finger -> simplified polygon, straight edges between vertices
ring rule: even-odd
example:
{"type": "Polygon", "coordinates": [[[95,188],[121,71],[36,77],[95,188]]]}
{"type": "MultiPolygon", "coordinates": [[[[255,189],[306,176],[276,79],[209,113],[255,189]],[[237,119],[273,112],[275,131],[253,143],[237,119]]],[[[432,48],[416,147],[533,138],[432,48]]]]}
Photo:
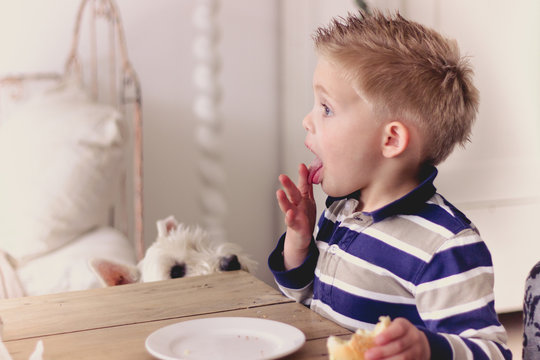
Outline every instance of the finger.
{"type": "Polygon", "coordinates": [[[383,345],[400,337],[404,336],[409,328],[409,326],[414,326],[409,322],[402,318],[395,318],[385,330],[375,337],[375,343],[378,345],[383,345]]]}
{"type": "Polygon", "coordinates": [[[280,181],[287,196],[289,200],[292,204],[297,205],[301,202],[302,198],[302,196],[299,190],[292,180],[287,176],[285,175],[280,175],[279,177],[279,181],[280,181]]]}
{"type": "Polygon", "coordinates": [[[398,318],[393,321],[390,326],[375,338],[376,347],[366,354],[366,359],[375,359],[379,358],[390,359],[394,356],[401,355],[408,353],[414,354],[416,352],[420,352],[421,344],[420,331],[410,322],[402,318],[398,318]]]}
{"type": "Polygon", "coordinates": [[[295,209],[291,209],[285,213],[285,225],[290,228],[293,229],[295,228],[296,220],[296,212],[293,210],[295,209]]]}
{"type": "Polygon", "coordinates": [[[276,197],[278,201],[278,205],[279,205],[281,211],[285,214],[291,209],[293,205],[292,205],[288,199],[286,194],[285,193],[282,189],[280,189],[276,191],[276,197]]]}
{"type": "Polygon", "coordinates": [[[368,350],[365,354],[365,358],[368,360],[373,359],[383,359],[388,360],[393,358],[393,356],[403,355],[407,353],[414,353],[417,344],[414,342],[408,336],[396,340],[386,344],[382,346],[377,346],[368,350]]]}
{"type": "Polygon", "coordinates": [[[306,165],[302,163],[299,167],[298,178],[298,188],[300,192],[303,197],[307,197],[311,199],[313,199],[313,185],[309,183],[308,179],[309,173],[309,171],[306,165]]]}

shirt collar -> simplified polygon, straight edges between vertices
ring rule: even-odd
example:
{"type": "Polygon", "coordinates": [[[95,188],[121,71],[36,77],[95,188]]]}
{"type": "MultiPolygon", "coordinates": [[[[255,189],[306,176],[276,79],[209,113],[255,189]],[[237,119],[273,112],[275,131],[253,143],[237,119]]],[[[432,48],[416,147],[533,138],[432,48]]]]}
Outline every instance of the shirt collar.
{"type": "MultiPolygon", "coordinates": [[[[409,193],[398,199],[386,205],[381,208],[371,212],[365,212],[365,214],[371,216],[374,222],[377,222],[383,220],[388,217],[399,214],[409,214],[414,213],[428,200],[435,194],[436,189],[433,183],[438,173],[437,169],[433,166],[428,166],[422,171],[421,178],[423,179],[419,185],[409,193]]],[[[360,195],[360,189],[348,195],[341,197],[328,197],[326,201],[326,206],[329,207],[333,202],[344,199],[358,199],[360,195]]]]}

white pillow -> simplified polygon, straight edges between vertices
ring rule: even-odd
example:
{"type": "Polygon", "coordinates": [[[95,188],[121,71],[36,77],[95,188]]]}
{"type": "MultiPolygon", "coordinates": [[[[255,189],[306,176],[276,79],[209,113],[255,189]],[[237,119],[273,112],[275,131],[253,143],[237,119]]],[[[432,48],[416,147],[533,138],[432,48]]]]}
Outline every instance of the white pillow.
{"type": "Polygon", "coordinates": [[[124,235],[114,228],[104,227],[90,231],[66,245],[48,254],[35,258],[17,269],[17,275],[24,288],[26,295],[30,296],[103,287],[98,278],[90,268],[87,262],[93,258],[101,258],[120,263],[135,266],[136,262],[133,246],[124,235]]]}
{"type": "Polygon", "coordinates": [[[0,248],[10,254],[21,265],[33,258],[54,250],[93,228],[107,223],[107,216],[118,181],[119,171],[122,162],[125,127],[120,114],[111,107],[92,102],[76,82],[67,82],[28,101],[12,112],[10,117],[0,124],[0,248]]]}

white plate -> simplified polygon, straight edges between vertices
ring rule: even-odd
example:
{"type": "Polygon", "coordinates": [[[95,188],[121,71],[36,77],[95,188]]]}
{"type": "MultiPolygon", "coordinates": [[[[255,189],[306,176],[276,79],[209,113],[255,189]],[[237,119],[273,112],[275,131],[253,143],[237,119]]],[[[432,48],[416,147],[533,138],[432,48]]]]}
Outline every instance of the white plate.
{"type": "Polygon", "coordinates": [[[160,359],[166,360],[179,359],[191,360],[246,359],[274,359],[288,355],[299,349],[305,343],[305,335],[298,329],[287,324],[271,320],[256,318],[234,317],[217,317],[211,318],[199,319],[181,322],[160,328],[149,335],[146,340],[146,347],[150,354],[160,359]]]}

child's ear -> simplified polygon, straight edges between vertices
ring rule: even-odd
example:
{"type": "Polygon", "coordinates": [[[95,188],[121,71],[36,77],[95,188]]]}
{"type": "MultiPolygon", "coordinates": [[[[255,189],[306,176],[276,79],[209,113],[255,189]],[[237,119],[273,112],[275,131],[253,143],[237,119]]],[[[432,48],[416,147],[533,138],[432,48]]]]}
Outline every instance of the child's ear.
{"type": "Polygon", "coordinates": [[[388,158],[392,158],[397,156],[403,153],[407,147],[409,143],[409,129],[401,122],[397,121],[393,121],[384,126],[383,135],[382,153],[384,157],[388,158]]]}

